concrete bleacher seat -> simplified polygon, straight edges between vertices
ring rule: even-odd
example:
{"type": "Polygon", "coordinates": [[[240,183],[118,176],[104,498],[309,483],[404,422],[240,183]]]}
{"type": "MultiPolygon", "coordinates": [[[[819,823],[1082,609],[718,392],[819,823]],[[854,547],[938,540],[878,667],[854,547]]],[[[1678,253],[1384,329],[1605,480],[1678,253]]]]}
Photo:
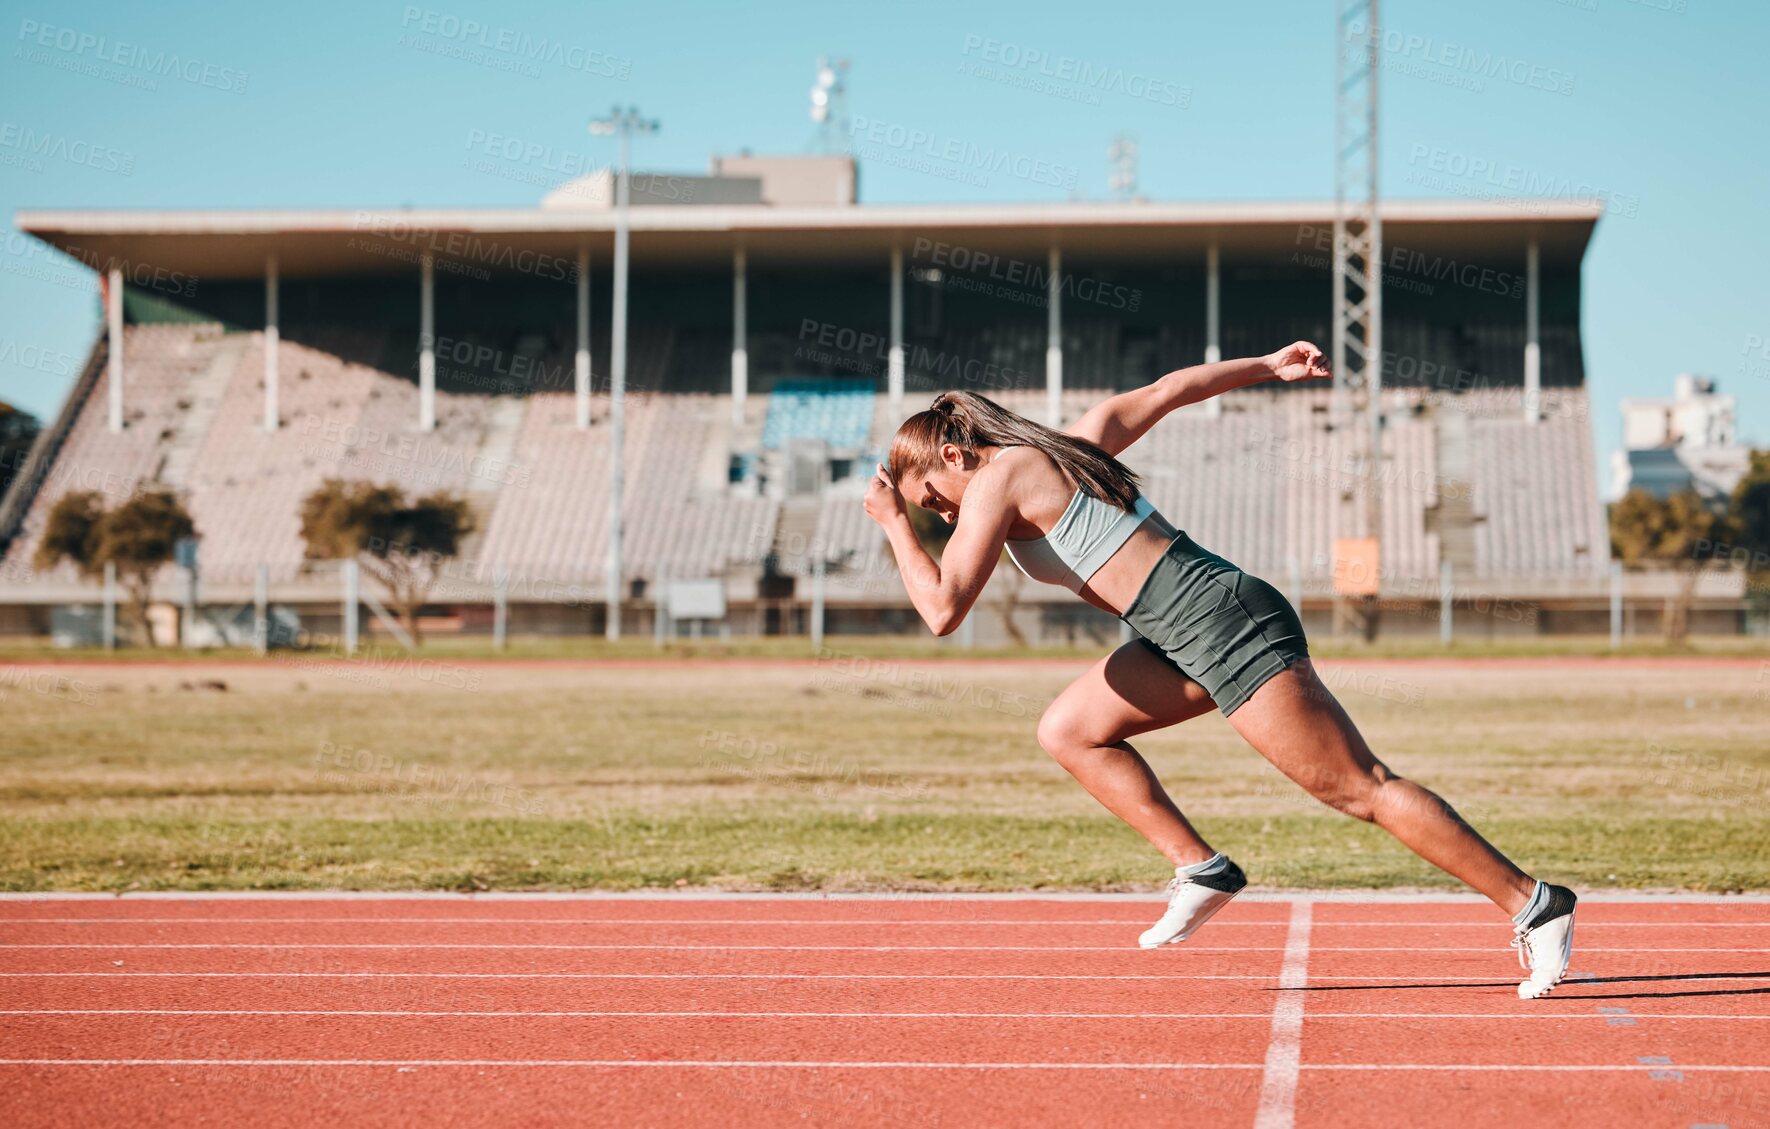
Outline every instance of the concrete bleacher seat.
{"type": "Polygon", "coordinates": [[[1477,521],[1475,541],[1479,572],[1494,576],[1597,575],[1607,567],[1609,547],[1603,509],[1596,503],[1597,485],[1584,389],[1545,390],[1542,419],[1534,423],[1523,420],[1516,393],[1485,391],[1466,394],[1477,417],[1471,420],[1472,460],[1472,500],[1477,521]]]}
{"type": "Polygon", "coordinates": [[[855,450],[866,446],[873,421],[874,393],[870,385],[857,380],[779,380],[770,395],[762,442],[765,449],[779,449],[798,439],[822,439],[836,450],[855,450]]]}
{"type": "MultiPolygon", "coordinates": [[[[51,509],[66,493],[87,490],[100,492],[107,507],[125,502],[138,488],[155,484],[179,434],[180,419],[190,406],[188,395],[194,377],[207,369],[222,346],[222,328],[212,323],[132,327],[129,338],[129,365],[125,372],[124,428],[115,434],[108,429],[109,374],[101,374],[75,419],[54,463],[38,489],[7,552],[8,575],[26,576],[51,509]]],[[[73,567],[64,563],[48,578],[65,582],[75,579],[73,567]]]]}
{"type": "MultiPolygon", "coordinates": [[[[285,336],[279,347],[279,429],[263,431],[263,333],[224,333],[219,325],[129,326],[125,340],[126,428],[114,435],[106,427],[106,385],[102,376],[75,414],[56,464],[33,499],[6,559],[14,575],[26,575],[49,510],[68,489],[100,488],[114,506],[140,485],[159,483],[180,491],[200,533],[202,573],[210,584],[250,584],[260,564],[269,565],[272,582],[287,581],[305,568],[298,513],[302,500],[328,477],[400,485],[412,498],[440,490],[468,496],[481,525],[462,556],[486,583],[496,569],[519,573],[537,594],[569,599],[571,587],[599,593],[607,545],[609,450],[605,410],[588,432],[576,428],[574,396],[558,392],[514,396],[438,391],[434,431],[418,428],[418,391],[414,380],[344,357],[377,358],[396,352],[384,331],[305,331],[299,344],[285,336]],[[193,389],[204,374],[211,374],[213,403],[196,413],[193,389]],[[186,446],[178,482],[164,475],[186,446]]],[[[732,498],[724,488],[723,461],[707,474],[703,467],[727,458],[728,396],[635,393],[627,399],[625,570],[632,576],[710,576],[738,567],[756,567],[768,555],[778,503],[766,498],[732,498]]],[[[64,564],[51,579],[72,583],[75,574],[64,564]]]]}
{"type": "MultiPolygon", "coordinates": [[[[777,503],[770,499],[730,497],[704,478],[702,467],[724,453],[716,438],[731,410],[728,396],[635,394],[625,400],[623,571],[631,576],[654,578],[664,571],[679,578],[717,575],[736,566],[756,566],[769,552],[777,503]]],[[[587,431],[576,428],[574,397],[562,393],[531,396],[513,451],[514,463],[532,472],[499,492],[477,553],[487,580],[492,567],[514,571],[520,581],[542,587],[601,584],[608,546],[610,451],[606,418],[587,431]]],[[[718,479],[718,466],[706,474],[718,479]]]]}
{"type": "MultiPolygon", "coordinates": [[[[598,394],[592,427],[577,428],[574,396],[557,382],[523,395],[439,390],[435,431],[418,430],[418,390],[404,363],[403,346],[386,330],[310,332],[280,343],[280,428],[262,430],[264,336],[199,324],[130,326],[125,341],[125,429],[115,435],[106,428],[107,388],[102,374],[72,412],[57,459],[33,497],[4,563],[25,576],[50,509],[70,489],[99,489],[116,505],[139,485],[158,483],[181,491],[200,533],[203,573],[211,584],[249,584],[260,563],[280,582],[304,571],[298,512],[302,499],[329,476],[398,484],[414,497],[439,490],[467,495],[480,524],[462,555],[482,583],[499,570],[515,575],[533,598],[600,598],[608,542],[609,436],[605,397],[598,394]]],[[[1476,578],[1597,576],[1608,558],[1603,509],[1598,499],[1586,392],[1580,388],[1544,390],[1542,420],[1524,421],[1520,393],[1515,387],[1442,394],[1405,389],[1388,394],[1381,493],[1384,574],[1390,579],[1437,578],[1445,515],[1455,513],[1476,578]]],[[[1337,425],[1329,387],[1252,389],[1174,413],[1124,455],[1165,517],[1213,551],[1281,585],[1294,567],[1315,584],[1330,576],[1335,539],[1355,532],[1362,482],[1353,471],[1354,430],[1337,425]]],[[[626,401],[624,570],[630,578],[721,576],[760,570],[769,559],[796,576],[818,553],[836,570],[877,567],[884,540],[860,507],[861,476],[792,502],[791,521],[783,524],[783,501],[731,480],[733,462],[755,454],[756,431],[733,427],[729,394],[635,388],[626,401]]],[[[780,380],[766,399],[761,448],[772,452],[809,437],[846,459],[885,450],[897,422],[866,380],[780,380]]],[[[1042,387],[985,391],[1005,407],[1042,420],[1047,403],[1042,387]]],[[[1063,420],[1074,421],[1110,391],[1069,387],[1061,397],[1063,420]]],[[[671,341],[661,336],[640,350],[649,371],[668,368],[671,341]]],[[[912,412],[927,403],[919,393],[903,406],[912,412]]],[[[66,565],[52,579],[74,579],[66,565]]]]}

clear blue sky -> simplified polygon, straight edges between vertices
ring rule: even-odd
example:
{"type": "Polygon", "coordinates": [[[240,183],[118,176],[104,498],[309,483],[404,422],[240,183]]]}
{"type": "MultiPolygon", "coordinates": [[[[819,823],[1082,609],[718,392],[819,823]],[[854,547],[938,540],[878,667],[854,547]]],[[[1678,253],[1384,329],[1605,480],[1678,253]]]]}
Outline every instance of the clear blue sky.
{"type": "MultiPolygon", "coordinates": [[[[1148,3],[963,2],[575,3],[96,3],[8,4],[0,69],[0,210],[9,225],[0,257],[0,397],[44,416],[54,413],[99,323],[88,273],[43,254],[9,226],[20,207],[528,206],[542,195],[549,168],[607,159],[584,122],[616,101],[637,103],[665,126],[637,155],[647,167],[698,171],[718,151],[801,152],[812,139],[806,98],[819,52],[851,57],[850,113],[1074,170],[1080,195],[1105,197],[1108,139],[1120,130],[1140,137],[1142,192],[1160,201],[1330,197],[1333,0],[1165,0],[1148,3]],[[973,73],[1029,50],[1146,80],[1081,103],[973,73]],[[506,60],[499,35],[559,43],[563,56],[520,74],[450,55],[459,48],[506,60]],[[469,140],[488,133],[542,146],[544,157],[472,167],[469,140]],[[131,51],[177,56],[197,82],[135,69],[131,51]],[[153,77],[153,90],[92,75],[89,70],[153,77]],[[467,20],[488,28],[469,43],[454,29],[467,20]]],[[[1382,180],[1391,198],[1503,191],[1508,176],[1539,198],[1583,187],[1613,194],[1634,213],[1601,221],[1585,264],[1584,338],[1601,452],[1616,443],[1618,397],[1667,393],[1676,371],[1714,373],[1739,399],[1744,437],[1770,443],[1770,230],[1763,217],[1770,181],[1765,118],[1770,109],[1770,5],[1757,0],[1388,0],[1384,22],[1403,38],[1385,57],[1382,180]],[[1495,77],[1483,62],[1497,57],[1525,81],[1495,77]],[[1464,162],[1486,162],[1496,180],[1459,174],[1464,162]]],[[[863,201],[1062,200],[1067,190],[1000,174],[979,185],[863,159],[863,201]]]]}

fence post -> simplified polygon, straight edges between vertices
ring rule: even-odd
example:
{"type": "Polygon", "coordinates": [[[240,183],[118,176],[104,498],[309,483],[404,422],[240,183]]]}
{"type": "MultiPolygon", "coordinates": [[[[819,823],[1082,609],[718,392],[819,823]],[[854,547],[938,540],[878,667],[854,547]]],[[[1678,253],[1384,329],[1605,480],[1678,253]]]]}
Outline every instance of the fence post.
{"type": "Polygon", "coordinates": [[[509,575],[507,571],[494,569],[493,641],[495,650],[502,651],[507,648],[507,619],[508,615],[507,600],[509,575]]]}
{"type": "Polygon", "coordinates": [[[1620,562],[1612,561],[1610,567],[1609,619],[1610,633],[1610,649],[1615,650],[1621,647],[1623,635],[1623,570],[1620,562]]]}
{"type": "Polygon", "coordinates": [[[101,630],[104,649],[108,651],[115,651],[117,639],[117,577],[115,562],[106,562],[104,566],[103,587],[103,604],[101,630]]]}
{"type": "Polygon", "coordinates": [[[813,558],[812,593],[812,609],[810,630],[813,653],[822,651],[824,637],[826,564],[823,556],[819,555],[813,558]]]}
{"type": "Polygon", "coordinates": [[[347,655],[354,655],[358,647],[359,631],[358,615],[360,594],[359,587],[359,563],[353,559],[343,561],[343,622],[344,650],[347,655]]]}
{"type": "Polygon", "coordinates": [[[1453,569],[1450,561],[1441,561],[1440,574],[1440,644],[1447,646],[1452,645],[1454,632],[1453,569]]]}
{"type": "Polygon", "coordinates": [[[186,568],[186,581],[182,613],[180,623],[180,646],[184,649],[191,649],[195,644],[196,611],[197,603],[197,574],[194,565],[186,568]]]}
{"type": "Polygon", "coordinates": [[[268,589],[269,572],[268,565],[262,563],[257,567],[254,590],[254,643],[256,652],[261,656],[267,653],[269,644],[268,589]]]}
{"type": "Polygon", "coordinates": [[[660,565],[656,581],[656,595],[654,601],[654,644],[661,648],[665,645],[670,636],[674,634],[669,616],[668,597],[668,569],[660,565]]]}

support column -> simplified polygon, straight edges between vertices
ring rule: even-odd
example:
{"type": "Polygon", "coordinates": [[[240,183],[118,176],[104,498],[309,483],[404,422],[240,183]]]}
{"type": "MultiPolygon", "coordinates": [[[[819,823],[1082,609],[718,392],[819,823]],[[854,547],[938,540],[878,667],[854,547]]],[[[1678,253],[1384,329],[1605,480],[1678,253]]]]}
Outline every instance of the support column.
{"type": "Polygon", "coordinates": [[[343,649],[346,655],[354,655],[358,647],[360,631],[359,617],[360,605],[360,566],[356,559],[347,559],[342,564],[341,575],[343,583],[342,616],[343,649]]]}
{"type": "MultiPolygon", "coordinates": [[[[1208,364],[1217,363],[1222,359],[1220,341],[1220,245],[1213,241],[1206,249],[1206,312],[1204,361],[1208,364]]],[[[1213,397],[1206,401],[1206,411],[1211,418],[1220,417],[1222,410],[1222,397],[1213,397]]]]}
{"type": "Polygon", "coordinates": [[[1063,424],[1061,416],[1061,397],[1063,385],[1063,357],[1061,331],[1061,309],[1062,293],[1061,280],[1062,256],[1060,248],[1054,241],[1049,250],[1047,289],[1048,313],[1048,342],[1046,354],[1046,423],[1053,428],[1061,428],[1063,424]]]}
{"type": "Polygon", "coordinates": [[[747,253],[741,242],[734,248],[733,269],[733,342],[731,358],[732,425],[741,428],[745,420],[748,384],[747,347],[747,253]]]}
{"type": "Polygon", "coordinates": [[[889,347],[888,358],[888,394],[891,419],[896,420],[903,418],[905,359],[903,344],[904,270],[901,244],[894,242],[891,255],[889,347]]]}
{"type": "Polygon", "coordinates": [[[115,651],[117,639],[117,619],[118,589],[116,565],[114,561],[108,561],[104,564],[101,630],[103,648],[107,651],[115,651]]]}
{"type": "Polygon", "coordinates": [[[493,641],[494,649],[501,652],[507,648],[508,621],[508,590],[510,573],[508,569],[494,569],[493,612],[493,641]]]}
{"type": "Polygon", "coordinates": [[[614,240],[611,315],[610,417],[610,480],[609,511],[605,567],[605,638],[618,642],[622,632],[621,618],[624,590],[623,538],[624,532],[624,404],[627,368],[629,261],[629,209],[630,178],[628,158],[629,134],[620,134],[620,169],[616,184],[616,226],[614,240]]]}
{"type": "Polygon", "coordinates": [[[120,432],[123,427],[124,402],[123,397],[124,368],[123,363],[123,277],[121,269],[113,266],[108,272],[105,293],[107,341],[108,428],[112,432],[120,432]]]}
{"type": "Polygon", "coordinates": [[[269,614],[269,566],[262,563],[257,566],[254,588],[254,647],[257,654],[263,655],[268,652],[270,637],[269,614]]]}
{"type": "Polygon", "coordinates": [[[420,412],[419,429],[428,432],[435,428],[434,281],[434,265],[431,256],[423,256],[421,268],[421,315],[419,369],[420,412]]]}
{"type": "Polygon", "coordinates": [[[826,564],[821,552],[813,561],[811,622],[809,626],[811,646],[814,654],[820,653],[823,649],[826,605],[826,564]]]}
{"type": "Polygon", "coordinates": [[[1610,564],[1609,579],[1609,623],[1610,649],[1615,650],[1621,648],[1624,632],[1624,575],[1621,563],[1614,561],[1610,564]]]}
{"type": "Polygon", "coordinates": [[[587,247],[581,247],[578,256],[578,273],[576,295],[577,340],[575,362],[576,427],[581,430],[588,429],[591,421],[591,351],[590,306],[590,255],[587,247]]]}
{"type": "Polygon", "coordinates": [[[266,262],[264,353],[264,406],[263,429],[267,432],[275,432],[279,426],[279,357],[280,335],[279,306],[279,265],[276,255],[269,255],[266,262]]]}
{"type": "Polygon", "coordinates": [[[1453,565],[1448,561],[1441,561],[1440,572],[1440,644],[1447,646],[1453,643],[1454,636],[1453,565]]]}
{"type": "Polygon", "coordinates": [[[1527,247],[1525,296],[1526,338],[1524,361],[1525,392],[1523,405],[1525,418],[1530,423],[1541,419],[1541,383],[1539,326],[1539,292],[1540,256],[1538,240],[1532,235],[1527,247]]]}
{"type": "Polygon", "coordinates": [[[1207,247],[1206,258],[1206,337],[1204,363],[1216,363],[1221,360],[1220,333],[1220,246],[1214,242],[1207,247]]]}

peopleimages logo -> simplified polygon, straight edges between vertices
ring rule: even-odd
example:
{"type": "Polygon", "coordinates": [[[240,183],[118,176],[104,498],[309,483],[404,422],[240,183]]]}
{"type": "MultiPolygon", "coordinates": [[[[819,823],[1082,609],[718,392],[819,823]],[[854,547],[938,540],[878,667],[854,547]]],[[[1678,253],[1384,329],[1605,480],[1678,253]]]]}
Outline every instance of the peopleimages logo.
{"type": "MultiPolygon", "coordinates": [[[[1397,60],[1433,66],[1481,80],[1498,80],[1563,95],[1572,95],[1576,76],[1560,69],[1478,48],[1467,47],[1428,36],[1409,33],[1388,26],[1379,29],[1381,51],[1397,60]]],[[[1346,25],[1345,39],[1355,50],[1361,50],[1369,30],[1363,20],[1353,20],[1346,25]]]]}
{"type": "Polygon", "coordinates": [[[136,155],[109,146],[50,133],[45,133],[11,122],[0,122],[0,149],[15,151],[34,162],[36,168],[32,171],[41,171],[41,158],[47,158],[87,167],[103,172],[114,172],[129,176],[133,171],[136,155]]]}
{"type": "Polygon", "coordinates": [[[229,93],[244,94],[247,88],[248,75],[244,71],[137,45],[84,31],[22,19],[17,38],[24,46],[56,51],[98,64],[106,64],[163,78],[173,78],[229,93]]]}
{"type": "Polygon", "coordinates": [[[528,64],[546,63],[593,75],[624,80],[630,76],[631,60],[577,44],[530,34],[513,28],[486,24],[474,19],[410,5],[403,8],[401,26],[409,30],[486,51],[491,51],[528,64]]]}
{"type": "MultiPolygon", "coordinates": [[[[1096,96],[1091,100],[1097,104],[1099,93],[1109,93],[1171,107],[1186,108],[1190,103],[1191,87],[1117,66],[1101,66],[1076,57],[975,34],[966,34],[962,53],[1007,71],[1031,74],[1061,84],[1047,92],[1060,93],[1065,86],[1096,96]]],[[[993,77],[988,70],[975,71],[980,77],[993,77]]]]}
{"type": "MultiPolygon", "coordinates": [[[[1042,298],[1050,286],[1051,278],[1047,264],[1002,256],[991,252],[918,236],[911,249],[914,261],[1023,288],[1042,298]]],[[[1056,278],[1060,294],[1085,302],[1135,312],[1140,308],[1142,292],[1138,289],[1063,272],[1056,278]]]]}
{"type": "Polygon", "coordinates": [[[1049,162],[1041,158],[953,137],[945,137],[925,129],[872,119],[856,114],[850,120],[850,136],[852,141],[891,149],[983,173],[1002,173],[1033,183],[1073,190],[1080,180],[1076,168],[1049,162]]]}

